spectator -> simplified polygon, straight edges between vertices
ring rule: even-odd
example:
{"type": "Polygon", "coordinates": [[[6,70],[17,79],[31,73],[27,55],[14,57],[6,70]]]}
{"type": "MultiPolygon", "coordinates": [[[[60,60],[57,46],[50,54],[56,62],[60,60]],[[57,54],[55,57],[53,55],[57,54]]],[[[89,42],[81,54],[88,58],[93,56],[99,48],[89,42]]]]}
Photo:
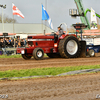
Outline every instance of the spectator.
{"type": "Polygon", "coordinates": [[[15,43],[15,47],[18,47],[18,41],[16,39],[15,43]]]}
{"type": "Polygon", "coordinates": [[[14,40],[12,39],[10,43],[11,47],[14,47],[14,40]]]}
{"type": "Polygon", "coordinates": [[[6,47],[10,47],[10,43],[8,38],[7,40],[7,44],[6,47]]]}
{"type": "Polygon", "coordinates": [[[3,43],[4,47],[6,47],[8,43],[7,42],[7,38],[3,38],[3,43]]]}
{"type": "Polygon", "coordinates": [[[18,47],[21,47],[20,40],[18,42],[18,47]]]}
{"type": "Polygon", "coordinates": [[[14,53],[14,51],[5,51],[5,47],[8,48],[13,48],[15,44],[15,47],[18,47],[16,48],[21,47],[25,47],[27,44],[27,39],[21,39],[19,38],[14,41],[14,38],[13,40],[10,36],[10,38],[6,38],[0,39],[0,48],[2,48],[3,52],[3,53],[8,55],[14,53]]]}
{"type": "Polygon", "coordinates": [[[4,44],[3,39],[1,39],[1,44],[3,49],[5,47],[4,44]]]}
{"type": "Polygon", "coordinates": [[[9,42],[11,42],[11,36],[9,39],[9,42]]]}
{"type": "Polygon", "coordinates": [[[24,39],[21,39],[21,43],[20,41],[21,47],[22,47],[26,46],[24,44],[24,39]]]}
{"type": "Polygon", "coordinates": [[[25,47],[27,44],[27,39],[21,39],[19,38],[15,40],[15,44],[14,43],[14,39],[8,38],[3,39],[5,38],[1,39],[0,40],[0,48],[10,47],[14,47],[14,44],[16,48],[17,47],[25,47]]]}
{"type": "Polygon", "coordinates": [[[3,43],[1,42],[1,38],[0,40],[0,48],[2,48],[3,43]]]}
{"type": "Polygon", "coordinates": [[[27,45],[27,39],[25,39],[24,42],[25,48],[27,45]]]}

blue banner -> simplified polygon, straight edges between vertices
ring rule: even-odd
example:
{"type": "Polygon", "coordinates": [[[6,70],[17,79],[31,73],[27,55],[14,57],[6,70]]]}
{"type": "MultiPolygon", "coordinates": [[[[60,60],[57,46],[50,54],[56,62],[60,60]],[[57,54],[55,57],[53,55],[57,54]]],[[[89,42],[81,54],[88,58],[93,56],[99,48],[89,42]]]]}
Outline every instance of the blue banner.
{"type": "Polygon", "coordinates": [[[42,20],[48,20],[49,18],[49,16],[43,5],[42,6],[42,20]]]}

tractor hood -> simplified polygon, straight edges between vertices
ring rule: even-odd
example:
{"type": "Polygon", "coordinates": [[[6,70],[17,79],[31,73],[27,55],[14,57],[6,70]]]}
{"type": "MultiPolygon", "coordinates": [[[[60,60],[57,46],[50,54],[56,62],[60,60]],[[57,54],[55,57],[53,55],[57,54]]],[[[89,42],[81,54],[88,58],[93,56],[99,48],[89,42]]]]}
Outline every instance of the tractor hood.
{"type": "Polygon", "coordinates": [[[28,39],[54,39],[54,36],[42,35],[38,35],[40,36],[28,36],[28,39]]]}

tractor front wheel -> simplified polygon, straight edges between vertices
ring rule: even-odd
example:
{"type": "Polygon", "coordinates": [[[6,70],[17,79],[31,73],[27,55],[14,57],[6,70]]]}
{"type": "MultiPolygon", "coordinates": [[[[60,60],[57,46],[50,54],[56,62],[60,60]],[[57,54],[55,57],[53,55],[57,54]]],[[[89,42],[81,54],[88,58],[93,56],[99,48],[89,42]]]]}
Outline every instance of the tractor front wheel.
{"type": "Polygon", "coordinates": [[[42,48],[37,48],[33,50],[33,57],[37,60],[42,60],[44,56],[44,52],[42,48]]]}

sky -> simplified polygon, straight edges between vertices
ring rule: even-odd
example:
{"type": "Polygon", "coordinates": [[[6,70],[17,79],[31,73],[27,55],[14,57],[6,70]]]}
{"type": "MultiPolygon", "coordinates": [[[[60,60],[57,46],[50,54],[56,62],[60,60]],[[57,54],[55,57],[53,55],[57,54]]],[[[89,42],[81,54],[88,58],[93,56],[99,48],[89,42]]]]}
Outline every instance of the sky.
{"type": "MultiPolygon", "coordinates": [[[[24,19],[15,15],[14,16],[14,17],[17,21],[19,23],[42,23],[42,8],[41,4],[43,4],[47,11],[49,15],[52,20],[54,28],[54,30],[57,30],[57,27],[62,23],[66,23],[69,28],[72,24],[73,24],[81,22],[80,20],[81,19],[77,17],[76,19],[72,18],[69,14],[69,9],[76,9],[76,5],[74,1],[75,0],[0,0],[0,4],[3,5],[1,4],[5,5],[6,3],[6,9],[3,10],[4,14],[11,18],[13,18],[12,15],[12,4],[13,2],[23,14],[25,17],[24,19]],[[45,5],[45,1],[47,2],[47,6],[45,5]]],[[[100,0],[82,0],[83,5],[85,9],[89,8],[90,10],[91,6],[95,11],[96,13],[100,14],[100,0]]],[[[90,17],[89,15],[91,14],[88,14],[88,18],[90,21],[90,17]]],[[[2,13],[0,9],[0,14],[2,13]]],[[[47,23],[46,23],[47,25],[49,24],[47,23]]]]}

